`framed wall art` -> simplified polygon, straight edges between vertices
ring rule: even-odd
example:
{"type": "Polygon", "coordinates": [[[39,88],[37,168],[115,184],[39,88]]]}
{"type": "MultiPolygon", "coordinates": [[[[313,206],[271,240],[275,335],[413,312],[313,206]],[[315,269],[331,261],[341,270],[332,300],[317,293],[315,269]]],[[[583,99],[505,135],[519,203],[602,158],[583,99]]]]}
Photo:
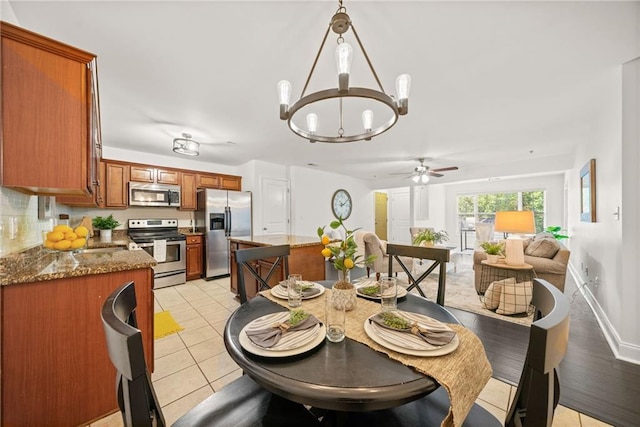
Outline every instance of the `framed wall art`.
{"type": "Polygon", "coordinates": [[[580,169],[580,219],[584,222],[596,222],[596,172],[595,167],[596,163],[595,159],[591,159],[580,169]]]}

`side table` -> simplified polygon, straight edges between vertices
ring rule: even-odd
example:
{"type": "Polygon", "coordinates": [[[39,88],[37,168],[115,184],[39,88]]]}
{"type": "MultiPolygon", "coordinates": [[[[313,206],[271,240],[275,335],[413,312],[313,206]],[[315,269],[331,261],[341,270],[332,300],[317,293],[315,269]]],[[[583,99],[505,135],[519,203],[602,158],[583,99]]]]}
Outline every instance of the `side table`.
{"type": "Polygon", "coordinates": [[[486,260],[481,261],[481,276],[480,285],[477,290],[479,295],[484,295],[486,290],[492,282],[501,280],[512,277],[515,277],[517,283],[529,281],[532,281],[535,276],[535,272],[532,265],[528,264],[516,265],[511,265],[504,263],[489,263],[487,259],[486,260]]]}

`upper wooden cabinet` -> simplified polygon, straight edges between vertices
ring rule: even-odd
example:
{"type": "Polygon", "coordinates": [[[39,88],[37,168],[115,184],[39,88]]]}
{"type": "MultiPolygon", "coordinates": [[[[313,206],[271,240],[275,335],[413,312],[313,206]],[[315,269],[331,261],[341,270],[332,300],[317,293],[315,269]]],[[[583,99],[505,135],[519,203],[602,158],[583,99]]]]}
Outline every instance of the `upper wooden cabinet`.
{"type": "Polygon", "coordinates": [[[130,181],[151,183],[180,185],[180,172],[176,170],[159,169],[159,168],[140,166],[132,166],[130,168],[130,181]]]}
{"type": "Polygon", "coordinates": [[[241,177],[239,176],[215,174],[201,173],[196,174],[196,182],[197,188],[203,188],[224,189],[237,191],[241,191],[241,177]]]}
{"type": "Polygon", "coordinates": [[[181,175],[181,201],[180,210],[194,210],[197,208],[196,187],[196,173],[182,172],[181,175]]]}
{"type": "Polygon", "coordinates": [[[88,196],[97,202],[100,148],[100,128],[97,95],[97,76],[95,55],[6,23],[0,22],[2,61],[2,139],[0,147],[0,185],[31,194],[88,196]]]}
{"type": "Polygon", "coordinates": [[[118,208],[123,209],[128,207],[128,186],[130,169],[128,165],[119,163],[103,162],[105,166],[105,186],[105,196],[104,196],[106,208],[118,208]]]}
{"type": "Polygon", "coordinates": [[[237,176],[219,175],[220,183],[220,187],[218,188],[237,191],[241,191],[241,177],[237,176]]]}
{"type": "Polygon", "coordinates": [[[220,185],[219,183],[220,181],[218,175],[210,174],[198,173],[196,176],[196,184],[198,188],[209,188],[218,189],[220,185]]]}

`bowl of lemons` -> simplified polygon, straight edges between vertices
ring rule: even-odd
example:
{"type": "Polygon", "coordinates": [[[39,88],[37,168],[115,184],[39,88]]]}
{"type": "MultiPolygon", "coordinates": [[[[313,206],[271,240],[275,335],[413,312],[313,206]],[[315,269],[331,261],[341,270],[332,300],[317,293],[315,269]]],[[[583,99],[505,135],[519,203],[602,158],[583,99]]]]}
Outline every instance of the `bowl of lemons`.
{"type": "Polygon", "coordinates": [[[85,248],[87,244],[87,238],[90,230],[83,226],[79,226],[74,229],[70,226],[61,224],[54,227],[54,229],[46,233],[46,236],[44,242],[44,247],[50,250],[57,251],[68,251],[79,250],[85,248]]]}

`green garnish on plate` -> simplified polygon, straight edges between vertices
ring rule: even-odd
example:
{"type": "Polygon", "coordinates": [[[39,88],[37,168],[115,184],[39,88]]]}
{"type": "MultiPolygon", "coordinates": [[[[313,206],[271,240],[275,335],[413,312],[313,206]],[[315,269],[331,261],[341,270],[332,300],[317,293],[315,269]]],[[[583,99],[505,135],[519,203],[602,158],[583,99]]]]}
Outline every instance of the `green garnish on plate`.
{"type": "Polygon", "coordinates": [[[399,316],[391,312],[384,312],[380,314],[385,325],[391,328],[398,329],[407,329],[411,327],[410,322],[406,319],[399,316]]]}
{"type": "Polygon", "coordinates": [[[368,286],[359,288],[361,293],[370,296],[378,296],[380,293],[380,286],[378,285],[370,285],[372,286],[368,286]]]}
{"type": "Polygon", "coordinates": [[[290,313],[290,318],[288,322],[291,326],[294,326],[305,320],[309,317],[309,313],[307,313],[303,310],[291,310],[290,313]]]}

